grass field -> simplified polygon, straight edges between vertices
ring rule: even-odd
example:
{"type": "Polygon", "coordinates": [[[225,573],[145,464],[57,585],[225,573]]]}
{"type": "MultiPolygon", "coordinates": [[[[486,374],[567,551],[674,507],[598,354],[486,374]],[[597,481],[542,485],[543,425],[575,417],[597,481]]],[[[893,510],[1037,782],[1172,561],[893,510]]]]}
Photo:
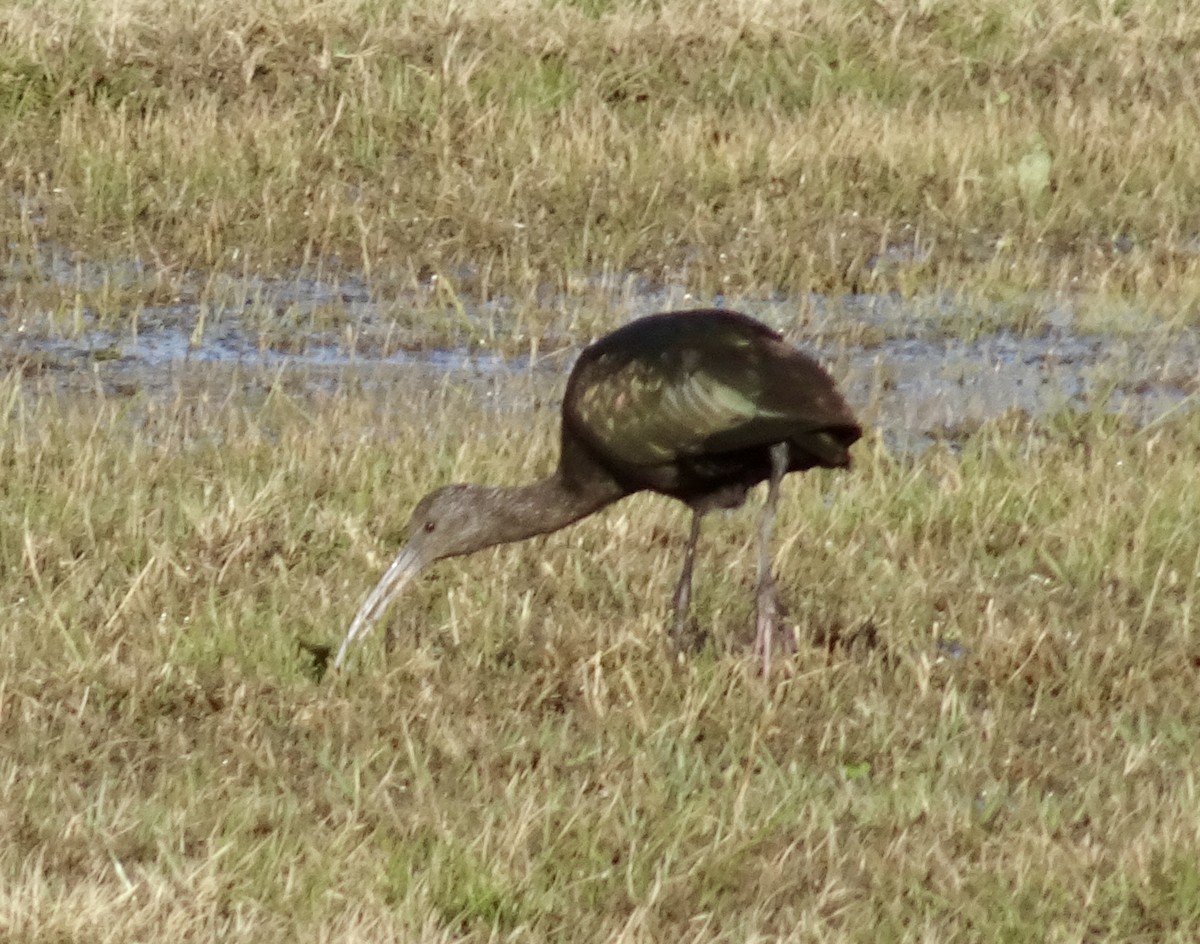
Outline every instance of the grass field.
{"type": "Polygon", "coordinates": [[[606,941],[1189,942],[1200,939],[1200,529],[1198,378],[1170,341],[1200,324],[1199,25],[1184,2],[727,3],[501,2],[14,0],[0,17],[0,717],[0,939],[17,943],[154,941],[606,941]],[[1008,327],[1034,339],[1066,311],[1070,331],[1155,340],[1090,368],[1094,408],[949,421],[946,442],[912,453],[889,448],[897,372],[883,358],[854,378],[870,428],[848,473],[793,476],[783,488],[777,574],[799,641],[797,656],[763,680],[746,652],[753,621],[754,509],[712,519],[698,560],[695,616],[713,644],[680,666],[662,640],[688,518],[682,506],[639,495],[554,536],[441,564],[415,585],[339,678],[323,673],[326,657],[401,542],[409,509],[428,489],[456,480],[515,483],[549,470],[556,454],[556,399],[544,367],[656,298],[794,303],[793,339],[813,326],[843,354],[920,331],[970,337],[1008,327]],[[530,355],[529,387],[491,398],[464,381],[343,369],[337,384],[240,367],[183,369],[111,384],[102,371],[121,344],[176,316],[202,347],[233,320],[272,352],[303,346],[308,332],[345,333],[352,351],[474,343],[530,355]],[[1191,397],[1143,426],[1108,410],[1103,388],[1133,398],[1144,381],[1191,397]],[[915,302],[884,327],[842,316],[838,301],[860,292],[915,302]],[[304,308],[271,297],[278,285],[316,283],[331,300],[304,308]],[[368,320],[327,287],[340,284],[371,300],[368,320]]]}
{"type": "Polygon", "coordinates": [[[744,650],[752,620],[753,514],[744,511],[712,522],[700,564],[697,615],[715,644],[680,669],[663,652],[662,634],[686,516],[664,500],[637,497],[551,538],[443,564],[396,608],[392,653],[372,639],[343,678],[318,680],[312,648],[333,644],[396,547],[408,509],[424,490],[449,479],[516,481],[547,467],[554,453],[552,409],[481,424],[479,402],[456,391],[395,390],[300,401],[277,389],[259,398],[169,404],[46,397],[29,404],[12,381],[4,387],[0,610],[9,629],[0,638],[0,924],[7,940],[537,940],[1192,940],[1200,929],[1196,608],[1200,578],[1200,492],[1193,486],[1200,428],[1187,414],[1139,431],[1100,413],[991,424],[955,453],[939,448],[901,459],[867,438],[852,474],[795,477],[786,488],[778,572],[802,641],[795,663],[762,681],[744,650]]]}
{"type": "Polygon", "coordinates": [[[586,297],[599,276],[685,283],[699,297],[869,290],[1007,300],[1031,291],[1069,297],[1084,308],[1131,296],[1157,318],[1195,325],[1200,309],[1200,161],[1191,160],[1200,113],[1200,31],[1187,3],[1047,2],[737,4],[684,0],[652,3],[544,1],[385,4],[369,0],[162,3],[157,0],[26,0],[0,10],[0,235],[20,280],[6,282],[8,301],[119,319],[179,294],[182,281],[210,272],[199,302],[219,302],[221,279],[295,272],[303,276],[363,275],[386,296],[439,275],[433,306],[461,297],[510,299],[535,312],[546,288],[586,297]],[[50,280],[33,259],[47,241],[89,257],[138,263],[144,279],[50,280]]]}

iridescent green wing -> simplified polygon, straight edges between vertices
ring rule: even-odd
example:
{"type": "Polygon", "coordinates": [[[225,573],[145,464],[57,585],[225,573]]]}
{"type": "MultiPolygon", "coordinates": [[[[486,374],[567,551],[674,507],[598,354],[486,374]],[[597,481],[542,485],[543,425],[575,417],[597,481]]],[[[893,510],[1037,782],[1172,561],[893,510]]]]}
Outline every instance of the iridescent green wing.
{"type": "Polygon", "coordinates": [[[621,351],[600,354],[582,368],[569,394],[568,408],[578,428],[607,455],[631,465],[654,466],[715,449],[734,449],[767,441],[768,428],[786,429],[795,423],[792,411],[767,399],[772,370],[764,362],[761,339],[734,334],[722,336],[720,345],[695,343],[631,355],[621,351]]]}

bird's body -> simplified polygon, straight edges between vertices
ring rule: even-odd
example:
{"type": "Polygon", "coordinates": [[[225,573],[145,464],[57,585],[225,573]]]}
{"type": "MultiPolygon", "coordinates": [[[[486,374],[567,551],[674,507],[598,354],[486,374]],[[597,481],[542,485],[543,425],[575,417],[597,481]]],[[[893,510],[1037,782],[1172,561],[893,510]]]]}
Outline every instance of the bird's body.
{"type": "Polygon", "coordinates": [[[569,378],[563,404],[564,457],[570,459],[574,445],[588,454],[580,478],[592,477],[596,465],[618,480],[629,493],[648,489],[676,498],[695,508],[734,507],[744,502],[746,490],[770,477],[770,445],[789,443],[789,472],[820,465],[842,467],[849,465],[848,445],[860,436],[860,427],[826,372],[812,359],[784,342],[774,330],[744,315],[721,309],[647,316],[604,337],[583,351],[569,378]]]}
{"type": "Polygon", "coordinates": [[[757,645],[766,666],[778,616],[768,549],[779,481],[785,473],[817,467],[844,468],[850,465],[849,447],[861,436],[861,428],[830,377],[816,361],[786,343],[777,332],[747,316],[723,309],[647,315],[603,337],[583,351],[569,377],[563,403],[560,461],[554,474],[532,485],[504,488],[454,484],[423,498],[413,513],[409,542],[359,612],[336,658],[340,666],[352,641],[367,632],[407,581],[435,560],[556,530],[634,492],[649,490],[677,499],[694,509],[693,525],[675,598],[674,640],[681,645],[691,590],[691,569],[701,518],[709,509],[740,506],[750,488],[764,481],[771,483],[760,535],[757,645]]]}

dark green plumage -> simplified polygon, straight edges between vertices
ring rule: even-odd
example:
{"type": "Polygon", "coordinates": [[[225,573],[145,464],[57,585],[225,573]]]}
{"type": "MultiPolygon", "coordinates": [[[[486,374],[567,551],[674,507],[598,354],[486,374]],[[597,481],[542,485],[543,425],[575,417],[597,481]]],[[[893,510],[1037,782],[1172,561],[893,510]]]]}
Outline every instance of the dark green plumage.
{"type": "Polygon", "coordinates": [[[780,483],[785,473],[817,467],[849,467],[849,448],[861,435],[861,428],[830,377],[815,360],[787,344],[777,332],[742,314],[717,309],[649,315],[613,332],[584,349],[569,378],[563,404],[560,462],[553,475],[527,486],[450,485],[426,495],[412,513],[408,542],[357,613],[334,663],[340,667],[352,642],[366,634],[409,580],[434,561],[557,530],[634,492],[652,490],[679,499],[693,508],[693,520],[673,604],[672,636],[677,648],[684,648],[695,550],[702,516],[711,508],[737,506],[752,486],[767,480],[768,492],[760,525],[757,594],[758,627],[756,647],[768,671],[772,641],[779,629],[779,611],[771,569],[770,538],[780,483]]]}
{"type": "Polygon", "coordinates": [[[582,353],[568,381],[563,408],[563,439],[577,438],[592,458],[632,490],[652,489],[693,504],[712,499],[723,506],[770,475],[769,447],[785,441],[789,448],[788,471],[849,466],[849,446],[861,436],[861,428],[827,372],[813,359],[784,342],[777,332],[744,315],[722,309],[659,314],[642,318],[600,339],[582,353]]]}

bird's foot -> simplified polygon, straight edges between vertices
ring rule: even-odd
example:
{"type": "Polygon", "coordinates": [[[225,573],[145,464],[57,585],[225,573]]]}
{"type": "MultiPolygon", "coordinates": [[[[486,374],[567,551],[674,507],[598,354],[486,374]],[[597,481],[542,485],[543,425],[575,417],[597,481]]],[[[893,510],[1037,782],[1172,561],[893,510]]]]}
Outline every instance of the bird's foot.
{"type": "Polygon", "coordinates": [[[793,655],[796,651],[796,644],[794,635],[783,619],[786,615],[786,611],[778,599],[773,578],[768,578],[759,587],[757,603],[757,630],[753,653],[761,662],[762,676],[767,677],[770,672],[772,653],[777,650],[784,655],[793,655]]]}
{"type": "Polygon", "coordinates": [[[676,618],[673,622],[669,632],[669,639],[673,655],[680,660],[700,650],[707,641],[707,634],[700,629],[695,623],[689,620],[676,618]]]}

